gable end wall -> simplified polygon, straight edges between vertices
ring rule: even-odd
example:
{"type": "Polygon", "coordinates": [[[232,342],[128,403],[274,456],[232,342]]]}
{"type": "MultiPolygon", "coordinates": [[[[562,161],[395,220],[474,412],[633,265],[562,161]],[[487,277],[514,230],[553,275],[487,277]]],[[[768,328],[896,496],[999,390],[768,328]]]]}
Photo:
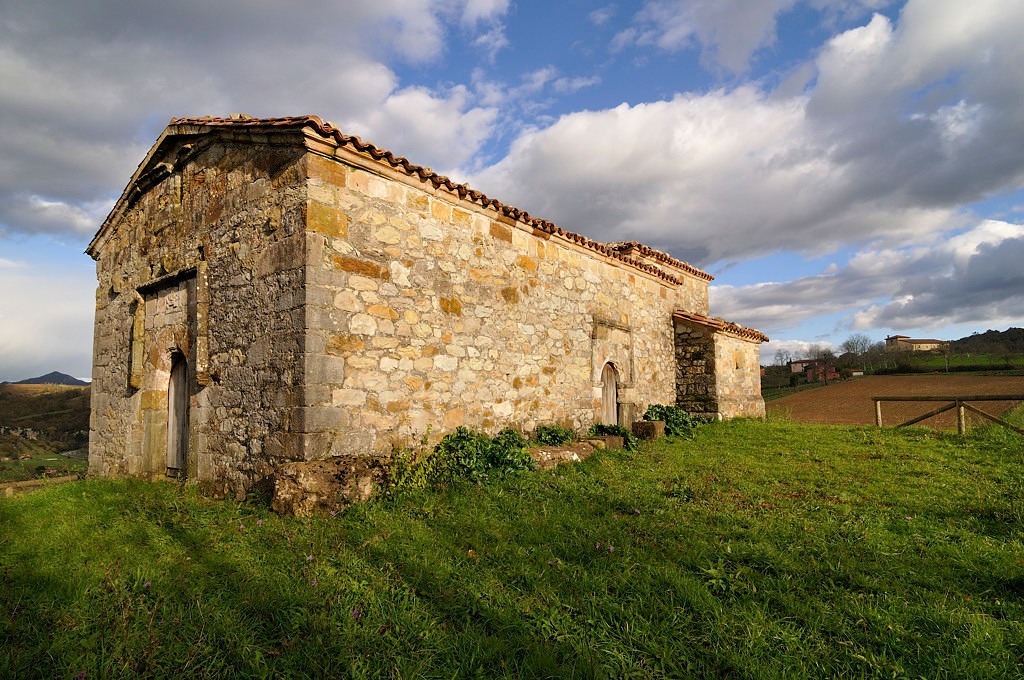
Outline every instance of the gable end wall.
{"type": "MultiPolygon", "coordinates": [[[[241,493],[271,474],[276,462],[304,455],[298,419],[303,401],[303,329],[305,322],[306,188],[299,164],[303,151],[297,140],[288,145],[268,145],[241,138],[238,142],[200,143],[191,157],[106,224],[96,247],[97,286],[90,444],[90,472],[107,476],[162,476],[166,471],[167,384],[172,352],[182,352],[189,361],[190,436],[187,478],[202,480],[222,492],[241,493]],[[168,299],[179,279],[190,281],[191,291],[168,299]],[[146,310],[142,323],[134,323],[140,303],[146,310]],[[142,363],[129,366],[132,356],[142,363]]],[[[169,160],[184,152],[179,145],[165,150],[169,160]]]]}

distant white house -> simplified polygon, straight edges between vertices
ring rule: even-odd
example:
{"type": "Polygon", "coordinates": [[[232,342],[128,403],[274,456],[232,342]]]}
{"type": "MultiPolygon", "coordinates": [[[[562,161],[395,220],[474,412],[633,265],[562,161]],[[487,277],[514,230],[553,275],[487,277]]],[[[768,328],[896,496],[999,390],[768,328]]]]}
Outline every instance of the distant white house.
{"type": "Polygon", "coordinates": [[[813,364],[815,360],[807,359],[795,360],[789,362],[788,364],[792,373],[804,373],[809,365],[813,364]]]}

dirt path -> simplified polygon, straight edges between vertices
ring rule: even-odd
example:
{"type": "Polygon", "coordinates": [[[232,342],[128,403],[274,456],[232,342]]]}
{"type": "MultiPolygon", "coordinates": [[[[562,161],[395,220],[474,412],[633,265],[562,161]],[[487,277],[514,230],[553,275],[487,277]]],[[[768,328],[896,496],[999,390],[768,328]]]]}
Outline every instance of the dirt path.
{"type": "MultiPolygon", "coordinates": [[[[1024,395],[1024,376],[980,376],[954,375],[894,376],[869,376],[796,393],[767,403],[769,414],[787,415],[797,422],[831,424],[874,424],[874,396],[944,396],[1009,394],[1024,395]]],[[[896,425],[942,405],[934,402],[883,402],[883,425],[896,425]]],[[[956,429],[956,412],[952,410],[927,420],[920,424],[943,429],[956,429]]],[[[1022,402],[978,402],[973,405],[993,415],[998,415],[1022,402]]],[[[968,413],[971,427],[983,421],[982,417],[968,413]]]]}

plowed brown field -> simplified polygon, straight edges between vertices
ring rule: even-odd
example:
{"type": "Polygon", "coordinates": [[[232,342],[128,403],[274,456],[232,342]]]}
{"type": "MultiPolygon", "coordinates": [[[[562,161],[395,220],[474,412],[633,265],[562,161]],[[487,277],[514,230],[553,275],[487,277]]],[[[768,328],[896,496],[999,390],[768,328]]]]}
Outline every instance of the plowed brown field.
{"type": "MultiPolygon", "coordinates": [[[[925,375],[921,376],[870,376],[803,391],[769,402],[767,408],[769,414],[787,416],[798,422],[828,424],[873,424],[875,420],[873,396],[948,396],[987,395],[1024,395],[1024,376],[925,375]]],[[[941,406],[941,402],[882,402],[883,425],[897,425],[941,406]]],[[[942,429],[956,429],[955,409],[925,420],[919,425],[942,429]]],[[[973,402],[973,406],[997,416],[1022,402],[973,402]]],[[[988,421],[968,411],[969,425],[976,425],[988,421]]]]}

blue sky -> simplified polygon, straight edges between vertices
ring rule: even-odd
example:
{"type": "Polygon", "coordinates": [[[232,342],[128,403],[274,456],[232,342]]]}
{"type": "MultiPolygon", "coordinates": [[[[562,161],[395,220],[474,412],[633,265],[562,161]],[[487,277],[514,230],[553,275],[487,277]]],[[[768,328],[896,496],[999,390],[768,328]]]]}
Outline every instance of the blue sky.
{"type": "Polygon", "coordinates": [[[982,330],[1024,325],[1024,80],[1019,72],[1024,59],[1024,4],[1016,0],[638,0],[631,2],[472,0],[372,0],[279,2],[181,0],[177,2],[0,0],[0,380],[17,380],[57,369],[84,378],[90,374],[94,283],[93,263],[81,251],[170,117],[244,112],[256,116],[316,114],[382,147],[457,178],[498,199],[600,241],[637,239],[714,273],[711,314],[767,332],[761,362],[769,363],[779,348],[799,356],[813,343],[839,343],[855,332],[879,341],[891,333],[951,339],[982,330]]]}

